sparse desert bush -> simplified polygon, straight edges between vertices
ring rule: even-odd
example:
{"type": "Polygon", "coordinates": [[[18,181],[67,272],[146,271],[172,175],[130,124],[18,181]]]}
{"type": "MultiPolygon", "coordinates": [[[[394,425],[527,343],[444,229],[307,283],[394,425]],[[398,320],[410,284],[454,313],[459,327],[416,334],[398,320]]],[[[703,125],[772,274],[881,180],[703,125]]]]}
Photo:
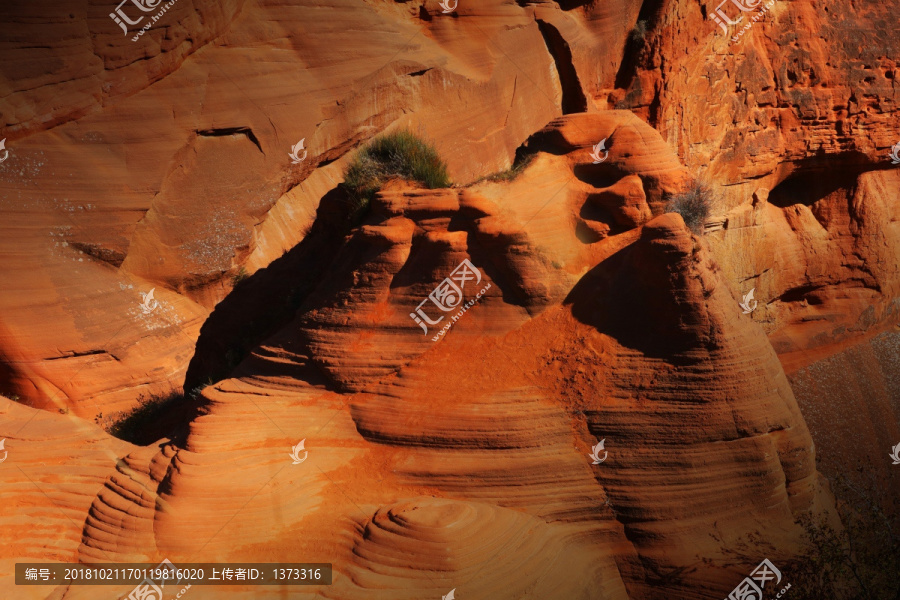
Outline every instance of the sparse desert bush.
{"type": "Polygon", "coordinates": [[[784,569],[792,584],[791,596],[799,600],[819,600],[825,598],[836,600],[893,600],[900,597],[900,503],[877,477],[864,473],[853,481],[841,475],[833,480],[835,494],[838,498],[837,508],[843,527],[835,530],[826,520],[804,515],[798,521],[804,528],[807,546],[803,553],[784,569]]]}
{"type": "Polygon", "coordinates": [[[237,272],[232,275],[232,281],[234,287],[249,276],[244,266],[241,266],[237,272]]]}
{"type": "MultiPolygon", "coordinates": [[[[900,501],[893,492],[893,483],[867,465],[857,467],[855,475],[836,474],[829,478],[836,501],[837,516],[841,524],[833,523],[826,514],[807,512],[795,519],[804,532],[803,547],[790,559],[780,556],[787,548],[779,549],[757,531],[725,544],[721,536],[710,533],[712,538],[723,545],[723,551],[734,564],[750,565],[758,563],[763,556],[773,559],[783,576],[775,590],[790,584],[789,593],[784,595],[785,600],[900,600],[900,501]]],[[[714,561],[703,559],[704,564],[715,565],[714,561]]],[[[765,594],[766,599],[775,597],[765,594]]]]}
{"type": "MultiPolygon", "coordinates": [[[[107,432],[116,437],[142,445],[157,440],[157,426],[163,414],[186,401],[185,395],[173,390],[170,394],[143,396],[139,397],[139,406],[120,416],[106,428],[107,432]]],[[[104,425],[101,412],[99,424],[104,425]]]]}
{"type": "Polygon", "coordinates": [[[531,153],[517,154],[513,164],[508,170],[489,175],[483,179],[492,182],[510,182],[517,178],[534,159],[537,154],[531,153]]]}
{"type": "Polygon", "coordinates": [[[360,150],[353,159],[347,169],[343,186],[352,200],[355,214],[363,212],[375,195],[388,180],[396,178],[416,181],[431,189],[446,187],[450,185],[446,164],[432,146],[408,130],[401,130],[375,138],[369,145],[360,150]]]}
{"type": "Polygon", "coordinates": [[[713,202],[713,193],[709,185],[695,180],[686,191],[671,198],[667,206],[667,211],[677,213],[681,215],[686,225],[695,233],[703,233],[704,224],[710,213],[713,202]]]}
{"type": "Polygon", "coordinates": [[[630,35],[632,42],[643,42],[645,38],[648,31],[648,21],[644,20],[639,20],[631,31],[630,35]]]}

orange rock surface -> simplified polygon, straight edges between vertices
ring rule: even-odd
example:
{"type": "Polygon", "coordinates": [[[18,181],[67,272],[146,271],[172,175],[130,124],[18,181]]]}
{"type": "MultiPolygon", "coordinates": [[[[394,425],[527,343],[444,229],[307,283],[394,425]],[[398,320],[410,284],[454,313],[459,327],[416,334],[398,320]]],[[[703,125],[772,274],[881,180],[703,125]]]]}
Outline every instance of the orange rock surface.
{"type": "Polygon", "coordinates": [[[438,0],[179,1],[136,42],[108,17],[115,4],[58,1],[0,6],[5,51],[0,116],[9,156],[0,165],[0,432],[2,440],[0,598],[64,600],[127,596],[132,586],[15,586],[15,562],[332,562],[333,586],[192,586],[188,598],[420,599],[456,594],[460,599],[529,598],[603,600],[722,599],[764,558],[785,566],[802,550],[804,513],[834,521],[836,501],[826,479],[862,463],[899,492],[884,453],[899,440],[896,326],[900,320],[900,173],[886,157],[899,138],[896,37],[879,24],[898,21],[896,5],[845,6],[781,1],[736,42],[705,17],[715,8],[681,0],[466,1],[448,13],[438,0]],[[355,221],[339,184],[355,150],[382,132],[408,128],[430,141],[447,164],[454,186],[429,190],[412,182],[390,181],[355,221]],[[153,396],[194,389],[198,401],[165,408],[148,430],[168,435],[142,447],[100,429],[153,396]],[[715,191],[711,214],[692,231],[668,203],[699,177],[715,191]],[[748,315],[739,304],[752,288],[759,305],[748,315]],[[296,464],[289,452],[303,439],[308,456],[296,464]],[[434,295],[449,279],[462,295],[434,295]],[[834,443],[850,429],[860,439],[834,443]],[[289,155],[302,139],[302,161],[289,155]]]}

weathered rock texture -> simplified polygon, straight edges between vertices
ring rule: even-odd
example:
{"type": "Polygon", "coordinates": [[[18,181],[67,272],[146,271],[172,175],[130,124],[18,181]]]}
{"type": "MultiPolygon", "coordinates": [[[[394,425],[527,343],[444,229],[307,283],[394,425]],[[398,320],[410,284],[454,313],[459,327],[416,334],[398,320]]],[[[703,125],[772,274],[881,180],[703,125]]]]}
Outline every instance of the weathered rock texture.
{"type": "Polygon", "coordinates": [[[76,562],[86,517],[95,498],[123,455],[138,448],[107,435],[99,428],[71,414],[62,415],[22,406],[4,397],[0,397],[0,439],[4,440],[4,449],[0,454],[3,480],[0,489],[5,507],[0,520],[0,536],[4,540],[0,563],[0,587],[4,598],[47,598],[53,588],[17,588],[14,584],[15,562],[76,562]]]}
{"type": "Polygon", "coordinates": [[[84,6],[8,4],[2,8],[12,50],[2,66],[8,77],[0,111],[9,124],[10,157],[0,168],[2,247],[0,306],[5,317],[0,349],[12,371],[5,391],[38,406],[71,406],[85,416],[129,408],[141,392],[160,392],[181,383],[201,321],[231,287],[233,276],[265,266],[301,240],[321,197],[339,181],[344,158],[354,146],[393,125],[408,125],[435,140],[455,180],[466,181],[509,166],[515,148],[560,111],[562,91],[554,62],[531,11],[499,0],[461,8],[457,15],[443,15],[435,1],[423,7],[385,2],[366,4],[353,0],[293,3],[193,2],[182,0],[134,44],[108,16],[114,4],[84,6]],[[168,319],[151,326],[138,314],[139,294],[154,288],[168,319]],[[304,163],[293,166],[287,152],[302,138],[309,153],[304,163]],[[141,359],[130,357],[139,344],[141,359]],[[367,31],[363,51],[359,31],[367,31]]]}
{"type": "Polygon", "coordinates": [[[15,560],[196,562],[300,560],[335,564],[334,586],[320,589],[193,587],[191,598],[438,598],[455,588],[461,598],[722,599],[765,556],[780,565],[800,549],[800,514],[830,515],[834,503],[819,474],[805,410],[829,472],[869,454],[862,450],[841,454],[822,442],[853,422],[868,443],[883,445],[897,429],[896,348],[884,333],[898,323],[900,172],[885,159],[888,146],[900,141],[895,36],[878,24],[898,22],[897,5],[777,2],[766,18],[733,43],[705,15],[715,8],[682,0],[463,1],[448,15],[436,0],[180,1],[135,43],[107,16],[116,4],[61,1],[0,7],[5,49],[0,108],[9,157],[0,167],[0,391],[30,408],[1,398],[0,436],[9,451],[0,496],[12,512],[0,520],[13,542],[0,548],[2,597],[96,599],[96,587],[14,588],[10,574],[15,560]],[[435,191],[396,181],[380,192],[359,224],[349,219],[338,183],[354,149],[381,132],[408,126],[434,142],[457,186],[435,191]],[[169,438],[142,448],[114,439],[88,423],[184,385],[204,388],[197,413],[169,438]],[[695,235],[666,206],[699,175],[717,192],[706,234],[695,235]],[[466,260],[478,270],[453,312],[443,312],[427,298],[466,260]],[[850,365],[866,376],[834,387],[836,398],[820,403],[816,387],[850,365]],[[737,303],[752,287],[760,306],[747,316],[737,303]],[[294,465],[287,452],[303,438],[310,455],[294,465]],[[600,439],[610,454],[597,466],[587,454],[600,439]],[[306,158],[294,165],[288,151],[302,138],[306,158]],[[528,167],[500,176],[517,159],[528,167]],[[159,304],[140,306],[151,288],[159,304]]]}
{"type": "Polygon", "coordinates": [[[790,370],[858,342],[862,336],[899,321],[900,309],[900,170],[868,172],[837,182],[824,173],[786,181],[770,192],[759,188],[753,200],[737,207],[726,214],[723,229],[708,234],[715,255],[732,280],[740,283],[743,294],[755,287],[759,306],[752,316],[761,322],[790,370]]]}
{"type": "MultiPolygon", "coordinates": [[[[622,74],[627,93],[619,102],[619,107],[635,109],[659,129],[692,168],[709,171],[722,184],[736,185],[734,199],[749,196],[749,184],[777,182],[799,167],[825,163],[837,171],[859,165],[885,165],[888,148],[900,140],[900,122],[896,117],[900,95],[897,85],[897,42],[894,28],[888,24],[896,21],[896,6],[868,2],[854,8],[838,3],[777,2],[735,43],[707,16],[719,3],[696,3],[683,0],[662,0],[654,4],[660,9],[646,15],[648,28],[633,66],[622,74]]],[[[741,27],[763,8],[766,2],[744,17],[741,27]]],[[[731,4],[723,9],[735,19],[740,14],[731,4]]]]}
{"type": "Polygon", "coordinates": [[[624,112],[562,118],[528,141],[536,156],[521,176],[509,183],[481,183],[466,189],[427,191],[398,186],[381,193],[296,315],[239,366],[234,377],[204,390],[201,411],[183,439],[131,453],[107,479],[88,512],[78,557],[82,560],[235,560],[288,554],[335,564],[338,575],[326,598],[414,598],[457,589],[461,597],[488,598],[510,589],[563,590],[571,598],[721,597],[747,567],[728,552],[748,535],[759,535],[772,545],[772,560],[793,555],[801,537],[792,519],[806,511],[827,512],[830,502],[816,475],[813,445],[779,361],[761,328],[737,309],[732,290],[698,237],[692,235],[677,215],[666,214],[632,229],[587,213],[596,196],[636,187],[650,199],[683,184],[682,170],[653,131],[624,112]],[[465,301],[486,292],[437,342],[408,313],[463,260],[470,260],[482,278],[465,282],[465,301]],[[594,165],[587,140],[609,135],[617,141],[607,161],[594,165]],[[606,439],[609,458],[595,467],[586,455],[598,439],[606,439]],[[293,466],[286,449],[305,438],[309,458],[293,466]],[[670,166],[639,176],[645,162],[670,166]]]}

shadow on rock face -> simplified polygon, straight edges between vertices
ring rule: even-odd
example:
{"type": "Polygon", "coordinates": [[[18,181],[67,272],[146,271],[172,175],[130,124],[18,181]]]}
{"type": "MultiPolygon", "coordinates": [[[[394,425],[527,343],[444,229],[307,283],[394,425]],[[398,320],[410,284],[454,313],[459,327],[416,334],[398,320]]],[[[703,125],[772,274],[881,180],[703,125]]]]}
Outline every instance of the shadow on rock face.
{"type": "Polygon", "coordinates": [[[850,197],[859,176],[867,171],[887,169],[887,165],[872,165],[864,155],[858,152],[850,152],[842,154],[810,158],[796,162],[796,171],[783,180],[770,191],[768,202],[780,208],[784,208],[798,204],[812,206],[818,201],[833,194],[841,192],[850,197]]]}
{"type": "Polygon", "coordinates": [[[186,391],[224,378],[259,344],[268,336],[279,329],[294,317],[306,298],[314,291],[343,244],[350,230],[349,204],[345,194],[340,188],[335,188],[322,197],[313,226],[301,242],[281,257],[235,286],[234,290],[218,304],[203,326],[186,377],[184,387],[186,391]]]}
{"type": "Polygon", "coordinates": [[[650,221],[643,229],[638,241],[614,254],[596,266],[579,281],[566,299],[577,319],[616,339],[619,343],[650,357],[671,359],[695,348],[712,344],[714,339],[705,300],[711,292],[711,275],[700,268],[697,258],[699,248],[678,214],[669,213],[650,221]]]}

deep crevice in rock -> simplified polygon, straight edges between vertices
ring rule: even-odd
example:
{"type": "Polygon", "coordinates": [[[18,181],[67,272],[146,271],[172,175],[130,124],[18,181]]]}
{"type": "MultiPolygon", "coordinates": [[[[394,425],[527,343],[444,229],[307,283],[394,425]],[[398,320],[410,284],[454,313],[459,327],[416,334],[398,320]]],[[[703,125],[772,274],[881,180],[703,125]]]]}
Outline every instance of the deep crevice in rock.
{"type": "Polygon", "coordinates": [[[569,11],[591,3],[592,0],[558,0],[557,4],[558,4],[561,9],[565,11],[569,11]]]}
{"type": "Polygon", "coordinates": [[[94,356],[106,354],[109,354],[108,351],[98,349],[96,350],[91,350],[79,352],[77,351],[66,351],[60,356],[47,357],[42,360],[50,361],[84,357],[89,356],[94,356]]]}
{"type": "Polygon", "coordinates": [[[263,152],[259,141],[253,132],[249,127],[233,127],[231,128],[220,128],[197,130],[196,132],[198,136],[211,137],[222,137],[241,134],[244,135],[257,146],[261,153],[263,152]]]}
{"type": "Polygon", "coordinates": [[[586,112],[588,103],[572,59],[571,49],[559,31],[553,25],[536,18],[536,22],[543,37],[548,50],[555,63],[562,90],[562,113],[566,114],[586,112]]]}
{"type": "Polygon", "coordinates": [[[321,282],[350,231],[351,224],[348,218],[349,204],[342,190],[336,187],[322,198],[315,220],[310,230],[300,243],[269,265],[237,284],[230,294],[218,304],[202,327],[185,379],[184,389],[188,390],[226,378],[234,368],[270,335],[279,330],[297,315],[303,303],[321,282]]]}
{"type": "Polygon", "coordinates": [[[121,251],[106,247],[99,244],[71,241],[67,241],[71,247],[98,260],[109,264],[116,268],[120,267],[124,261],[125,257],[125,253],[121,251]]]}
{"type": "Polygon", "coordinates": [[[663,7],[663,0],[646,0],[641,7],[635,27],[626,39],[621,62],[615,80],[615,87],[619,89],[629,89],[635,77],[645,43],[645,39],[657,26],[663,7]],[[639,25],[642,21],[645,25],[642,33],[636,34],[639,25]]]}

